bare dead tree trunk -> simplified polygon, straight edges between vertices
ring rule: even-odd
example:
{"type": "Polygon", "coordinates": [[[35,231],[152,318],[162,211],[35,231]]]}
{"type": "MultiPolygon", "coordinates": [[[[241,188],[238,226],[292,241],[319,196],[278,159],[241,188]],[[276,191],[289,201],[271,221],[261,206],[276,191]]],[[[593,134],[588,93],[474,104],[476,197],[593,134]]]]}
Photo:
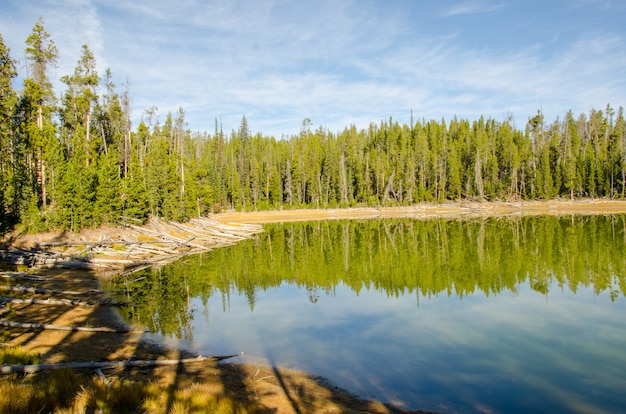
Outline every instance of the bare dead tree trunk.
{"type": "Polygon", "coordinates": [[[342,202],[347,204],[349,200],[348,199],[348,186],[346,169],[345,164],[345,153],[342,147],[340,159],[340,163],[339,167],[340,171],[341,191],[341,198],[342,202]]]}
{"type": "Polygon", "coordinates": [[[285,170],[285,194],[286,202],[290,205],[294,204],[293,203],[293,188],[291,168],[291,163],[289,159],[288,158],[287,163],[285,170]]]}
{"type": "Polygon", "coordinates": [[[200,356],[193,358],[166,360],[135,360],[115,361],[93,362],[77,362],[50,364],[16,365],[10,365],[0,366],[0,374],[29,373],[34,373],[44,371],[59,369],[94,369],[140,367],[175,365],[189,363],[207,361],[220,361],[240,356],[241,354],[236,355],[216,356],[200,356]]]}
{"type": "Polygon", "coordinates": [[[394,183],[395,171],[394,171],[389,178],[386,186],[383,192],[383,198],[382,203],[384,204],[389,198],[389,194],[393,191],[394,183]]]}
{"type": "Polygon", "coordinates": [[[119,328],[117,329],[105,327],[84,327],[70,326],[46,324],[32,323],[26,323],[4,320],[0,320],[0,326],[31,330],[49,330],[72,331],[98,332],[109,333],[144,333],[149,331],[129,328],[119,328]]]}
{"type": "Polygon", "coordinates": [[[482,174],[482,168],[481,161],[479,153],[478,152],[476,156],[475,169],[475,181],[478,192],[480,199],[484,199],[484,186],[482,174]]]}
{"type": "Polygon", "coordinates": [[[90,131],[90,115],[89,110],[86,115],[85,124],[85,154],[86,166],[89,166],[89,153],[90,131]]]}
{"type": "MultiPolygon", "coordinates": [[[[38,181],[41,187],[42,206],[46,207],[47,203],[46,200],[47,196],[46,191],[45,165],[42,155],[42,151],[39,147],[37,158],[37,167],[38,181]]],[[[43,131],[43,109],[41,105],[38,108],[36,120],[36,124],[39,131],[43,131]]]]}

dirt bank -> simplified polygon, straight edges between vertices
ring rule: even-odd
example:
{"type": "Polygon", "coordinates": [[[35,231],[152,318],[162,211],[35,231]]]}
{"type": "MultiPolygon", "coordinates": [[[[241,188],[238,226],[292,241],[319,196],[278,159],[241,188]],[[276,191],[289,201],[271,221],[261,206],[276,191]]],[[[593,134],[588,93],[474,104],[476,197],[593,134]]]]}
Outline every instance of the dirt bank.
{"type": "Polygon", "coordinates": [[[338,219],[397,218],[465,218],[503,216],[554,215],[563,215],[582,214],[586,215],[601,214],[621,214],[626,213],[626,200],[585,199],[581,200],[561,200],[522,202],[454,202],[442,204],[424,203],[410,206],[333,209],[303,209],[272,211],[246,212],[236,212],[230,211],[211,216],[217,220],[224,223],[256,224],[278,222],[338,219]]]}

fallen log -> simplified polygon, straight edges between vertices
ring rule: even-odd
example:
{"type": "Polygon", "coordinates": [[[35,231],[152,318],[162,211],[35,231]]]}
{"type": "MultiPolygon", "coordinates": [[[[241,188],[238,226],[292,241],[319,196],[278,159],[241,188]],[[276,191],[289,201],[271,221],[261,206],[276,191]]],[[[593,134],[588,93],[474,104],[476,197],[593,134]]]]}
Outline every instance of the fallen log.
{"type": "Polygon", "coordinates": [[[134,225],[128,225],[129,228],[136,230],[139,234],[143,234],[148,233],[152,234],[156,236],[160,236],[162,233],[158,231],[152,230],[145,227],[134,225]]]}
{"type": "Polygon", "coordinates": [[[27,273],[25,272],[0,272],[0,277],[10,279],[18,279],[22,278],[25,279],[29,279],[37,281],[44,281],[45,279],[44,277],[27,273]]]}
{"type": "Polygon", "coordinates": [[[0,297],[0,303],[26,304],[31,304],[54,305],[64,305],[69,306],[77,304],[69,299],[60,299],[56,300],[48,298],[49,299],[37,299],[33,298],[23,299],[3,297],[0,297]]]}
{"type": "Polygon", "coordinates": [[[54,290],[25,286],[18,285],[16,286],[0,286],[0,290],[21,293],[49,294],[58,295],[71,295],[76,296],[94,294],[100,294],[105,292],[101,290],[93,289],[82,291],[74,291],[54,290]]]}
{"type": "MultiPolygon", "coordinates": [[[[152,241],[128,241],[124,240],[112,241],[111,240],[91,242],[39,242],[38,245],[42,247],[50,247],[65,246],[69,247],[78,246],[88,246],[92,247],[103,246],[138,246],[142,245],[163,244],[178,244],[181,242],[178,240],[158,240],[156,239],[152,241]]],[[[158,237],[163,235],[161,233],[157,233],[158,237]]]]}
{"type": "Polygon", "coordinates": [[[137,360],[115,361],[91,362],[78,362],[47,364],[19,365],[8,365],[0,366],[0,374],[27,374],[50,370],[63,369],[108,369],[117,368],[140,367],[174,365],[205,361],[220,361],[240,356],[241,354],[236,355],[216,356],[201,356],[193,358],[166,360],[137,360]]]}
{"type": "MultiPolygon", "coordinates": [[[[175,254],[179,253],[176,250],[165,247],[159,246],[155,244],[149,245],[134,246],[128,251],[128,255],[136,255],[157,254],[161,255],[170,254],[175,254]]],[[[116,253],[119,254],[119,252],[116,253]]]]}
{"type": "Polygon", "coordinates": [[[31,330],[49,330],[72,331],[97,332],[110,333],[142,333],[151,332],[148,330],[141,330],[130,328],[120,328],[98,327],[90,327],[70,326],[46,324],[34,323],[24,323],[0,319],[0,326],[31,330]]]}
{"type": "Polygon", "coordinates": [[[0,297],[0,303],[26,304],[72,306],[125,306],[129,303],[120,303],[107,298],[91,302],[82,301],[78,299],[41,299],[31,298],[23,299],[4,297],[0,297]]]}
{"type": "Polygon", "coordinates": [[[110,388],[112,384],[104,374],[100,368],[98,368],[94,370],[94,371],[99,378],[110,388]]]}
{"type": "Polygon", "coordinates": [[[108,241],[97,241],[93,242],[83,241],[79,242],[61,241],[55,242],[37,242],[36,245],[40,247],[44,247],[67,246],[94,246],[106,244],[111,244],[114,242],[108,241]]]}

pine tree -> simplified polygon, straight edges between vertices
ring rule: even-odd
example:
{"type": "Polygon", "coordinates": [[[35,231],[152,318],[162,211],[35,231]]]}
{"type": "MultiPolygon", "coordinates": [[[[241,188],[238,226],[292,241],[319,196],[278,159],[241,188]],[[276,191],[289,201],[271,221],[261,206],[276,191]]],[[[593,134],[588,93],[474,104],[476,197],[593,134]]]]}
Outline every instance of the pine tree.
{"type": "Polygon", "coordinates": [[[122,201],[121,197],[122,187],[122,182],[120,175],[118,160],[118,156],[114,151],[99,157],[96,165],[97,173],[97,185],[95,193],[95,203],[93,207],[95,224],[100,224],[104,223],[113,224],[117,224],[121,222],[122,214],[122,201]]]}
{"type": "Polygon", "coordinates": [[[562,177],[563,181],[563,189],[570,198],[574,199],[575,195],[580,194],[582,190],[582,182],[578,165],[578,160],[580,156],[580,148],[581,142],[575,120],[571,111],[568,111],[563,122],[563,132],[561,135],[561,143],[560,148],[562,177]]]}
{"type": "Polygon", "coordinates": [[[60,112],[61,125],[60,138],[64,145],[63,149],[65,161],[65,165],[57,169],[57,184],[54,190],[55,197],[53,201],[53,206],[56,216],[54,220],[60,225],[73,231],[79,230],[83,227],[95,225],[102,221],[94,207],[97,199],[98,183],[98,154],[103,151],[103,139],[96,134],[92,140],[92,117],[93,105],[98,99],[95,89],[99,82],[99,78],[95,70],[95,62],[93,54],[85,44],[82,49],[83,52],[73,75],[62,77],[62,81],[68,86],[62,100],[63,105],[60,112]]]}
{"type": "Polygon", "coordinates": [[[149,199],[144,175],[140,163],[137,152],[133,152],[128,167],[128,174],[124,177],[122,194],[120,196],[122,203],[122,219],[125,221],[129,220],[134,221],[138,221],[142,224],[147,221],[150,211],[149,199]]]}
{"type": "Polygon", "coordinates": [[[623,199],[626,195],[626,123],[624,118],[623,107],[619,107],[618,112],[613,131],[613,153],[615,161],[614,174],[616,185],[615,192],[623,199]]]}
{"type": "Polygon", "coordinates": [[[497,133],[496,142],[496,151],[498,163],[498,170],[501,195],[505,198],[509,199],[518,197],[519,171],[520,165],[519,150],[514,140],[514,132],[508,120],[502,124],[497,133]]]}
{"type": "Polygon", "coordinates": [[[87,166],[92,162],[96,155],[93,151],[100,146],[100,142],[93,140],[91,134],[93,106],[97,100],[96,88],[99,82],[99,77],[96,71],[95,57],[87,45],[83,45],[81,55],[73,75],[66,75],[60,79],[68,86],[64,96],[61,117],[67,136],[68,157],[82,148],[85,156],[85,162],[87,166]],[[81,133],[77,134],[80,128],[81,133]]]}
{"type": "Polygon", "coordinates": [[[448,152],[447,161],[447,166],[448,170],[447,173],[448,179],[447,183],[448,185],[446,197],[452,200],[457,200],[461,198],[462,192],[461,170],[461,166],[457,151],[455,146],[452,146],[448,152]]]}
{"type": "Polygon", "coordinates": [[[42,207],[46,208],[48,201],[48,181],[52,175],[51,170],[57,166],[50,165],[57,151],[56,128],[53,121],[53,114],[55,110],[56,98],[53,91],[52,84],[47,75],[49,69],[56,66],[59,53],[57,48],[45,29],[43,20],[39,19],[26,41],[26,56],[29,63],[31,77],[24,80],[24,90],[22,98],[22,105],[24,118],[23,123],[32,154],[31,158],[35,164],[37,189],[42,207]]]}
{"type": "Polygon", "coordinates": [[[19,197],[17,184],[18,178],[15,173],[18,161],[15,157],[14,147],[16,139],[13,121],[17,96],[12,87],[12,79],[16,77],[15,61],[10,56],[10,50],[5,44],[0,34],[0,235],[9,227],[18,220],[18,211],[19,197]]]}

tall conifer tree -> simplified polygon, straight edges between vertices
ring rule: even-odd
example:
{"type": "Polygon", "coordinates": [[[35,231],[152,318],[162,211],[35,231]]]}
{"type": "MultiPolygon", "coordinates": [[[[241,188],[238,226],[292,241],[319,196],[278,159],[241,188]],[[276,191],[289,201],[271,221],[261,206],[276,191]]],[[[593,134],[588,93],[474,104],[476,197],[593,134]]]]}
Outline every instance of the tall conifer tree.
{"type": "Polygon", "coordinates": [[[18,218],[16,208],[18,193],[16,186],[18,178],[15,173],[18,161],[15,157],[15,149],[16,139],[13,121],[17,96],[12,86],[12,79],[17,76],[14,60],[10,56],[10,50],[5,44],[0,34],[0,234],[18,218]]]}
{"type": "Polygon", "coordinates": [[[45,208],[48,202],[48,182],[51,175],[49,170],[58,166],[50,165],[54,160],[57,146],[56,135],[56,128],[52,119],[56,101],[51,82],[47,73],[50,68],[56,66],[59,53],[57,48],[44,27],[43,19],[39,19],[26,41],[27,46],[25,51],[30,70],[29,71],[30,76],[24,82],[24,90],[22,98],[22,106],[24,113],[24,128],[29,140],[30,148],[33,154],[32,159],[35,164],[37,188],[41,205],[45,208]]]}

